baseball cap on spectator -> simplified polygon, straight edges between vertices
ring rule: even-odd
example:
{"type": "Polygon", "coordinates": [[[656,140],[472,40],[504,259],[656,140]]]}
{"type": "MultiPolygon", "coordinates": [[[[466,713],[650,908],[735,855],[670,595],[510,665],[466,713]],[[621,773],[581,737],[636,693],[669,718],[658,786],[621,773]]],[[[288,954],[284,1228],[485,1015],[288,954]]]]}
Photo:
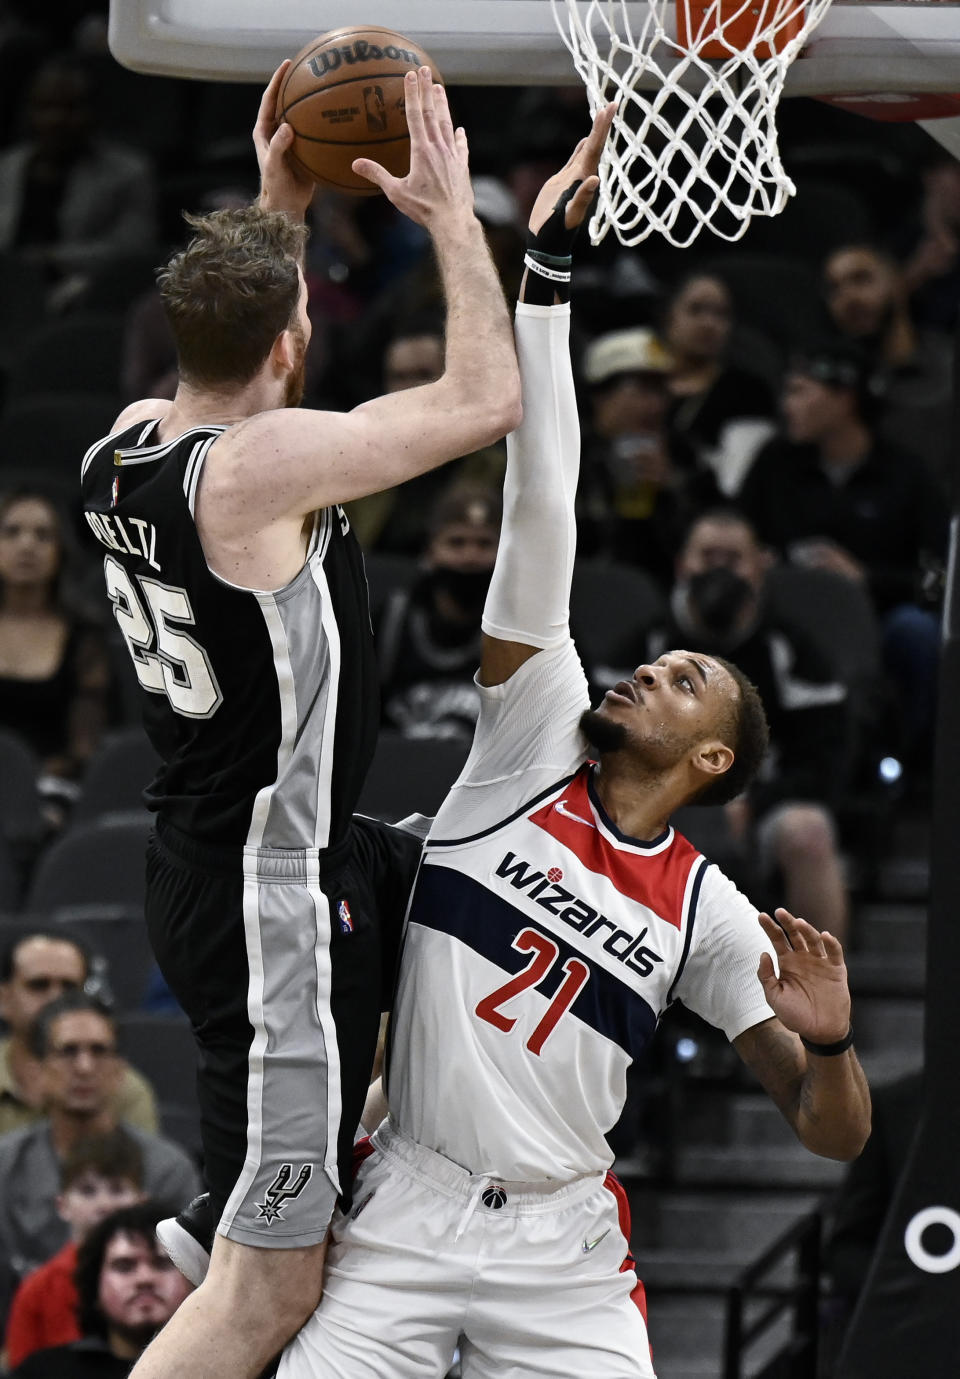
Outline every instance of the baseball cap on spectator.
{"type": "Polygon", "coordinates": [[[586,382],[591,386],[602,386],[617,376],[634,373],[666,374],[673,369],[673,358],[652,330],[642,326],[613,332],[600,336],[589,345],[584,356],[583,371],[586,382]]]}

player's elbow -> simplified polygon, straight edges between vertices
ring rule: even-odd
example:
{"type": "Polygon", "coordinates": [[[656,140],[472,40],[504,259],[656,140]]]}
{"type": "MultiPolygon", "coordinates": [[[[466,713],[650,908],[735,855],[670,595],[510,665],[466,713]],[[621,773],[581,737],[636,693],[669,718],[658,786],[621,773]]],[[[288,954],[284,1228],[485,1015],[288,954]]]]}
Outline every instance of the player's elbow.
{"type": "Polygon", "coordinates": [[[869,1138],[871,1130],[871,1118],[869,1110],[834,1120],[828,1124],[805,1128],[798,1132],[801,1141],[807,1149],[819,1156],[843,1162],[850,1162],[858,1158],[869,1138]]]}

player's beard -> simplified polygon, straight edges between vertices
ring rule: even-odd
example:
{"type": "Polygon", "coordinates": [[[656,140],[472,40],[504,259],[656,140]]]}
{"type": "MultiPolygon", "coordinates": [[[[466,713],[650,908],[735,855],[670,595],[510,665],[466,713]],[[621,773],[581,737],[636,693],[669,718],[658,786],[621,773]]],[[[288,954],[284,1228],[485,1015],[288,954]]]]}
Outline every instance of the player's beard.
{"type": "Polygon", "coordinates": [[[291,328],[295,343],[296,359],[292,370],[287,379],[284,400],[284,407],[291,408],[299,406],[303,398],[305,389],[306,362],[306,343],[302,329],[297,325],[291,328]]]}
{"type": "Polygon", "coordinates": [[[579,726],[588,744],[601,755],[621,750],[627,745],[628,735],[626,727],[621,723],[615,721],[592,709],[586,709],[580,717],[579,726]]]}

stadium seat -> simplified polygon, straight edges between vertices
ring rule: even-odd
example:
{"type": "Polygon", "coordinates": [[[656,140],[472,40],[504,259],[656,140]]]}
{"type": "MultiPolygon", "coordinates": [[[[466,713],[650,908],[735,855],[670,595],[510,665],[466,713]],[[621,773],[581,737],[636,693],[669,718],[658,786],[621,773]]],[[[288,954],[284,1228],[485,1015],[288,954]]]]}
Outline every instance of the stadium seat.
{"type": "Polygon", "coordinates": [[[380,734],[374,759],[359,800],[357,811],[392,822],[415,812],[430,816],[435,814],[466,760],[470,743],[465,739],[437,738],[408,738],[385,732],[380,734]]]}
{"type": "Polygon", "coordinates": [[[42,316],[47,287],[40,265],[32,264],[16,253],[2,253],[0,257],[0,301],[4,305],[0,314],[0,368],[5,369],[13,363],[27,336],[34,330],[42,316]]]}
{"type": "Polygon", "coordinates": [[[880,635],[876,616],[869,595],[861,585],[832,572],[782,563],[771,569],[767,584],[767,600],[772,613],[783,617],[802,630],[819,650],[840,680],[856,695],[871,694],[882,674],[880,635]]]}
{"type": "Polygon", "coordinates": [[[108,433],[120,410],[118,400],[112,393],[40,392],[34,390],[24,397],[14,393],[15,399],[0,416],[0,487],[20,487],[24,482],[42,488],[51,481],[59,490],[53,497],[65,497],[72,503],[78,500],[78,476],[83,455],[93,442],[108,433]]]}
{"type": "Polygon", "coordinates": [[[45,322],[27,336],[11,365],[9,376],[9,394],[17,399],[42,392],[67,392],[79,390],[117,394],[119,386],[123,323],[116,315],[103,313],[77,313],[45,322]]]}
{"type": "Polygon", "coordinates": [[[152,820],[145,810],[135,814],[105,815],[94,821],[69,830],[54,843],[40,859],[28,890],[27,901],[29,909],[46,914],[67,907],[92,904],[118,904],[142,909],[145,889],[144,866],[145,846],[152,820]]]}
{"type": "Polygon", "coordinates": [[[28,850],[38,845],[45,828],[40,809],[40,799],[37,789],[38,764],[30,748],[16,734],[0,731],[0,836],[18,855],[22,849],[28,850]]]}
{"type": "Polygon", "coordinates": [[[74,905],[56,909],[49,916],[51,926],[62,926],[80,939],[91,955],[91,986],[95,993],[119,1012],[136,1011],[141,1007],[153,972],[154,962],[142,910],[120,905],[74,905]]]}
{"type": "Polygon", "coordinates": [[[150,1082],[161,1105],[175,1106],[196,1114],[198,1105],[196,1087],[197,1051],[189,1023],[184,1017],[147,1014],[126,1014],[118,1019],[119,1046],[122,1053],[150,1082]]]}
{"type": "Polygon", "coordinates": [[[143,806],[142,793],[156,772],[159,758],[142,728],[131,727],[107,736],[89,762],[82,782],[80,795],[71,813],[71,827],[92,821],[106,814],[118,811],[137,811],[143,806]]]}
{"type": "Polygon", "coordinates": [[[571,597],[571,627],[582,659],[589,673],[603,681],[609,680],[613,671],[616,679],[625,670],[633,671],[642,656],[647,629],[665,610],[663,595],[649,576],[634,567],[598,560],[578,560],[575,566],[571,597]]]}

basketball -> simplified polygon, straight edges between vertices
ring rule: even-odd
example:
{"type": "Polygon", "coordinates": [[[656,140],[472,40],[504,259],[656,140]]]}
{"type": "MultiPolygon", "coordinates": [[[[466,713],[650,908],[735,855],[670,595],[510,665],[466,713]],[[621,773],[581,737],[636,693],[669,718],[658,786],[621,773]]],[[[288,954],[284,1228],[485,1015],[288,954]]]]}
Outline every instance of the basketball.
{"type": "Polygon", "coordinates": [[[374,195],[379,189],[352,171],[352,160],[364,156],[381,164],[393,175],[403,177],[409,169],[410,149],[404,102],[404,74],[423,65],[431,68],[436,82],[443,80],[429,56],[417,43],[391,30],[379,27],[353,27],[334,30],[314,39],[295,56],[283,80],[278,97],[277,117],[291,125],[296,136],[289,153],[320,185],[353,194],[374,195]]]}

